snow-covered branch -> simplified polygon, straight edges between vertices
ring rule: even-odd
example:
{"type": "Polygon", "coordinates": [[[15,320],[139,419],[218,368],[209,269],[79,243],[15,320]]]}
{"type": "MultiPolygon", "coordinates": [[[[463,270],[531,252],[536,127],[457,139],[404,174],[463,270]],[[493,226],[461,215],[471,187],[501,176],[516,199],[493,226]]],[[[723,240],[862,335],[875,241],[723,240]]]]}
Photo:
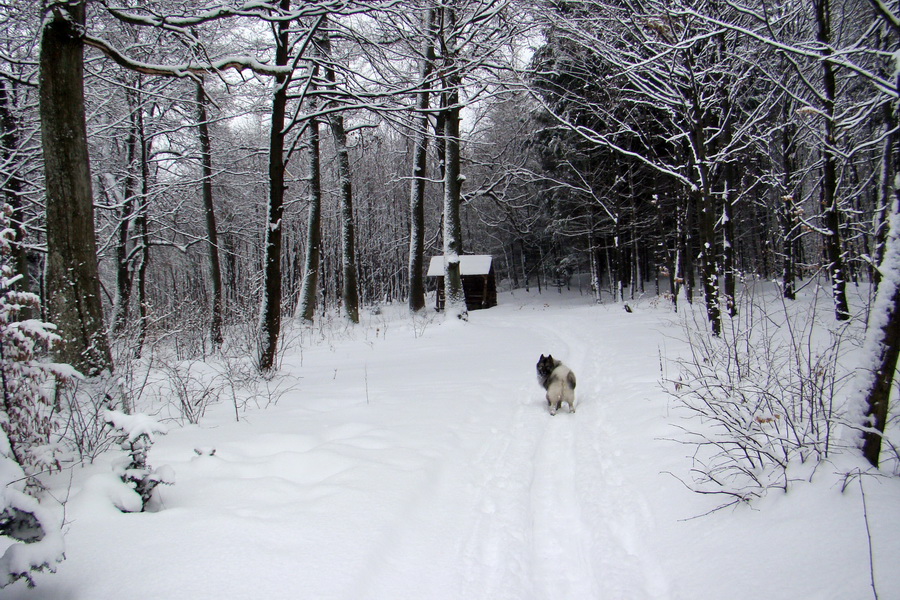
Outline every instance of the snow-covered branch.
{"type": "Polygon", "coordinates": [[[104,39],[85,35],[83,40],[86,45],[99,50],[119,65],[134,71],[148,75],[179,77],[185,77],[207,73],[231,70],[240,71],[249,70],[257,74],[268,76],[287,75],[292,70],[288,67],[279,67],[267,64],[248,56],[227,56],[204,63],[199,62],[170,65],[147,63],[130,58],[112,44],[104,39]]]}

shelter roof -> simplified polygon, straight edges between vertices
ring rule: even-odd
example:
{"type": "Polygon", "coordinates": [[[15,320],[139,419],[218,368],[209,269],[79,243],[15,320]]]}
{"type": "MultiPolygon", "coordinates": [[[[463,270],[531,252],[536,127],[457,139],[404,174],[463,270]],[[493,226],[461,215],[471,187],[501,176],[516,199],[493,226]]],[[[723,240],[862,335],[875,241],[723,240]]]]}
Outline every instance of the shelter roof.
{"type": "MultiPolygon", "coordinates": [[[[490,273],[492,262],[492,255],[460,255],[460,276],[475,275],[486,275],[490,273]]],[[[444,256],[432,256],[430,262],[427,277],[444,277],[444,256]]]]}

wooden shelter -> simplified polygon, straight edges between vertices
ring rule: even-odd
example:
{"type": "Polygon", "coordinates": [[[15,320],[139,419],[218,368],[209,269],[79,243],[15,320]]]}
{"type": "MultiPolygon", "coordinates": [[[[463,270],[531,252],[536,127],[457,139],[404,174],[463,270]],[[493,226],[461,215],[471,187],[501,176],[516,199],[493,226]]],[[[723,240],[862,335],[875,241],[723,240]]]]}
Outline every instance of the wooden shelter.
{"type": "MultiPolygon", "coordinates": [[[[486,309],[497,305],[497,288],[492,255],[461,255],[460,260],[460,269],[467,310],[486,309]]],[[[444,272],[444,256],[433,256],[430,261],[427,277],[432,278],[436,281],[436,308],[439,312],[444,309],[445,303],[444,272]]]]}

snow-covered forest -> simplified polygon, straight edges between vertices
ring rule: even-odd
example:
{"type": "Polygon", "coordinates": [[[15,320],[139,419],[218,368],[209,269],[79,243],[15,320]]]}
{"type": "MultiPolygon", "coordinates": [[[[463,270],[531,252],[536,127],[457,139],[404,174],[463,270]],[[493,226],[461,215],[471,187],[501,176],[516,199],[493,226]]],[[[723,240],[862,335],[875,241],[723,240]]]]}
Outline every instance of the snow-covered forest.
{"type": "Polygon", "coordinates": [[[17,598],[315,597],[320,598],[890,598],[900,594],[900,577],[891,566],[900,548],[897,365],[900,343],[900,3],[880,0],[238,0],[64,1],[0,0],[0,588],[17,598]],[[550,416],[534,363],[549,351],[578,374],[576,413],[550,416]],[[488,256],[499,306],[480,311],[464,285],[466,255],[488,256]],[[443,265],[442,278],[425,277],[432,256],[443,265]]]}

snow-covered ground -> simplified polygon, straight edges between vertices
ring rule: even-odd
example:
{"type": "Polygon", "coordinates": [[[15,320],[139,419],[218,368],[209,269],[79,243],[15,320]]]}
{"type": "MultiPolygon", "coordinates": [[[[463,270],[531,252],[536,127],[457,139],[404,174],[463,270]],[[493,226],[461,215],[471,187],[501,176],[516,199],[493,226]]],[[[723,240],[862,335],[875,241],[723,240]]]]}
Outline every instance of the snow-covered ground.
{"type": "MultiPolygon", "coordinates": [[[[469,323],[412,320],[401,311],[373,317],[355,329],[333,328],[286,352],[282,369],[295,385],[268,408],[247,407],[238,423],[230,401],[212,407],[198,425],[175,426],[153,446],[150,463],[173,467],[178,483],[158,489],[158,512],[122,514],[109,504],[109,458],[53,477],[54,495],[65,502],[66,558],[55,574],[39,574],[33,591],[20,582],[1,591],[4,600],[233,599],[624,599],[873,599],[866,521],[858,482],[842,492],[833,466],[822,466],[812,483],[795,484],[788,493],[772,492],[756,503],[706,514],[722,500],[689,492],[674,475],[688,476],[690,447],[672,442],[680,418],[660,383],[669,359],[683,350],[677,318],[664,303],[643,299],[629,315],[618,305],[593,305],[588,294],[520,291],[501,295],[499,307],[471,313],[469,323]],[[578,374],[577,413],[549,415],[533,367],[542,352],[563,360],[578,374]]],[[[900,481],[866,477],[863,483],[879,598],[900,598],[900,481]]]]}

